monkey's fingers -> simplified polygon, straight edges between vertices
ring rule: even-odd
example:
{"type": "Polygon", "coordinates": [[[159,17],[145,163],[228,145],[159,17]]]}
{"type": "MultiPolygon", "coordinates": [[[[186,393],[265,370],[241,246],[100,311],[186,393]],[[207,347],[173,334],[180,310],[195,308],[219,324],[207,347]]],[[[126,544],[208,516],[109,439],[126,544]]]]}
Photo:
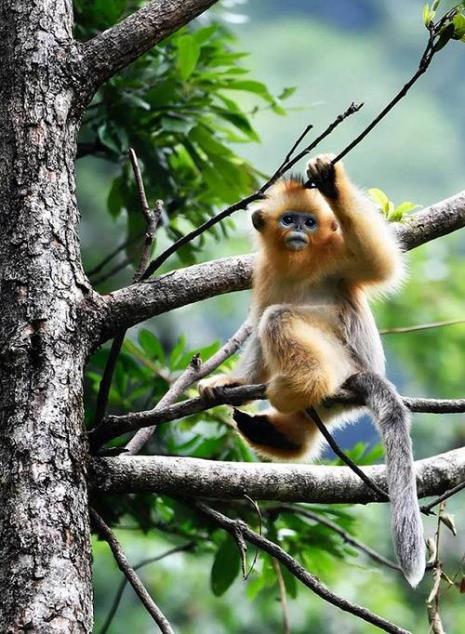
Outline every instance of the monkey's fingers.
{"type": "Polygon", "coordinates": [[[318,156],[310,160],[307,166],[307,176],[324,195],[330,198],[337,198],[336,175],[336,168],[332,161],[334,154],[327,154],[318,156]]]}
{"type": "Polygon", "coordinates": [[[224,394],[224,388],[244,386],[244,381],[238,378],[229,377],[222,375],[198,382],[198,390],[201,397],[207,400],[214,400],[220,397],[224,394]]]}

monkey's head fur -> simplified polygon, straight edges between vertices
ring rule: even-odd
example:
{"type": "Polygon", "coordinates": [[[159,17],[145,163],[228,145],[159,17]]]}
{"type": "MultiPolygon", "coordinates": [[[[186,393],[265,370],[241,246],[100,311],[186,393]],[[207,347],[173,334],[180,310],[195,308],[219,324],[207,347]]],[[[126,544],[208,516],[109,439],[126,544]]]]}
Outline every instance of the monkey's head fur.
{"type": "Polygon", "coordinates": [[[316,258],[327,258],[336,253],[343,242],[341,227],[329,205],[318,190],[305,188],[302,180],[294,178],[280,181],[270,188],[266,198],[258,203],[252,213],[252,223],[257,231],[262,251],[266,251],[268,258],[281,262],[285,260],[288,264],[294,263],[298,266],[314,263],[316,258]]]}

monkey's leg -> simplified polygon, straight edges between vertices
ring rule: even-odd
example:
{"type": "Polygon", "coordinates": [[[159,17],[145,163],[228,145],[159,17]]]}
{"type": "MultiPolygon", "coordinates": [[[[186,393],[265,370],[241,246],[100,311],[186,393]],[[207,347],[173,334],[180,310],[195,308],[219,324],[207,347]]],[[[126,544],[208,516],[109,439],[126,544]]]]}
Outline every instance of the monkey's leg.
{"type": "Polygon", "coordinates": [[[293,460],[304,456],[309,457],[317,452],[322,438],[316,426],[306,416],[303,412],[295,412],[291,414],[283,414],[271,408],[259,414],[250,415],[235,408],[233,416],[239,431],[253,448],[260,454],[274,459],[293,460]]]}
{"type": "Polygon", "coordinates": [[[322,400],[336,391],[348,376],[354,372],[353,363],[340,340],[333,334],[332,325],[318,313],[309,308],[296,309],[285,305],[276,305],[268,308],[264,313],[259,326],[259,334],[265,362],[272,377],[267,390],[267,396],[274,407],[281,413],[297,412],[319,404],[322,400]]]}

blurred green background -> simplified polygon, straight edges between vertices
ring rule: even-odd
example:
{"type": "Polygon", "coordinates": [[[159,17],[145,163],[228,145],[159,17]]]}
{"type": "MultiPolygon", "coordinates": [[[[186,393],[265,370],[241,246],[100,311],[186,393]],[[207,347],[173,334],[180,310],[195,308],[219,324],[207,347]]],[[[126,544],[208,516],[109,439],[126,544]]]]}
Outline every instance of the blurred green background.
{"type": "MultiPolygon", "coordinates": [[[[352,101],[366,103],[362,110],[339,127],[318,151],[339,151],[353,139],[413,73],[428,37],[421,19],[422,2],[359,0],[307,0],[230,2],[198,21],[204,26],[212,19],[219,20],[237,37],[236,49],[250,54],[242,63],[276,95],[289,86],[297,89],[285,102],[286,115],[280,115],[267,103],[247,91],[234,96],[242,109],[250,115],[260,140],[230,145],[259,171],[268,174],[278,165],[300,131],[310,122],[318,133],[352,101]]],[[[423,206],[442,200],[463,189],[465,169],[465,47],[454,41],[437,55],[429,71],[395,109],[344,161],[354,180],[364,188],[379,187],[396,203],[408,200],[423,206]]],[[[177,554],[141,569],[142,577],[175,627],[182,634],[266,633],[282,631],[279,594],[269,561],[260,559],[247,582],[238,578],[223,596],[215,597],[209,589],[213,548],[204,552],[177,554]]],[[[383,329],[465,317],[464,235],[460,232],[421,247],[408,255],[409,276],[400,293],[384,302],[374,302],[378,325],[383,329]]],[[[428,631],[424,602],[432,584],[429,575],[414,593],[394,571],[377,567],[355,552],[346,553],[343,559],[318,548],[308,555],[309,566],[336,592],[385,616],[415,633],[428,631]]],[[[403,394],[442,397],[463,397],[465,324],[450,327],[384,337],[389,375],[403,394]]],[[[121,162],[87,156],[77,162],[78,199],[82,212],[82,247],[85,266],[90,269],[126,238],[128,215],[124,210],[112,218],[107,212],[107,196],[121,168],[121,162]]],[[[186,351],[227,339],[247,316],[248,293],[236,293],[193,305],[157,318],[147,325],[169,352],[183,333],[186,351]]],[[[303,588],[294,599],[291,587],[287,587],[292,633],[373,632],[374,628],[326,604],[303,588]]],[[[465,435],[465,416],[414,416],[413,435],[416,457],[424,457],[462,445],[465,435]]],[[[95,566],[96,632],[100,631],[121,578],[106,545],[95,540],[95,566]]],[[[352,508],[352,526],[359,539],[392,557],[386,507],[352,508]]],[[[226,239],[209,235],[196,257],[197,262],[251,250],[251,232],[246,212],[237,213],[226,239]]],[[[117,532],[132,562],[157,555],[173,545],[190,541],[153,528],[145,534],[124,528],[117,532]]],[[[441,552],[448,574],[461,580],[465,541],[465,515],[461,509],[462,494],[448,503],[448,512],[456,514],[457,537],[443,529],[441,552]]],[[[154,625],[130,588],[126,590],[109,631],[114,634],[154,631],[154,625]]],[[[465,632],[464,598],[455,588],[445,590],[440,604],[447,633],[465,632]]],[[[359,441],[375,442],[376,433],[366,421],[341,432],[337,439],[347,448],[359,441]]],[[[97,287],[104,293],[129,283],[133,269],[129,266],[97,287]]],[[[426,519],[426,536],[434,535],[435,519],[426,519]]],[[[160,250],[174,237],[165,231],[156,250],[160,250]]],[[[164,268],[183,265],[176,258],[164,268]]],[[[156,178],[151,197],[158,197],[156,178]]],[[[136,341],[137,331],[129,334],[136,341]]]]}

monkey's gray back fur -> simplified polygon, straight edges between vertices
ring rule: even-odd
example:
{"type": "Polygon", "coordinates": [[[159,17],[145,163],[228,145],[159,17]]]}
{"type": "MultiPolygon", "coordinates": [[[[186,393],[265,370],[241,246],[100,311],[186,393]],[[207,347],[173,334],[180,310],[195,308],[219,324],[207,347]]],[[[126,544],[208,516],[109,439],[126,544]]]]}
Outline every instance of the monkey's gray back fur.
{"type": "Polygon", "coordinates": [[[387,480],[392,512],[392,526],[394,547],[399,564],[406,578],[412,587],[416,586],[423,577],[425,568],[425,544],[416,488],[416,482],[413,465],[412,443],[410,437],[410,413],[403,404],[394,386],[382,376],[369,372],[364,372],[351,377],[346,385],[363,396],[368,407],[372,411],[383,438],[386,456],[387,480]]]}

